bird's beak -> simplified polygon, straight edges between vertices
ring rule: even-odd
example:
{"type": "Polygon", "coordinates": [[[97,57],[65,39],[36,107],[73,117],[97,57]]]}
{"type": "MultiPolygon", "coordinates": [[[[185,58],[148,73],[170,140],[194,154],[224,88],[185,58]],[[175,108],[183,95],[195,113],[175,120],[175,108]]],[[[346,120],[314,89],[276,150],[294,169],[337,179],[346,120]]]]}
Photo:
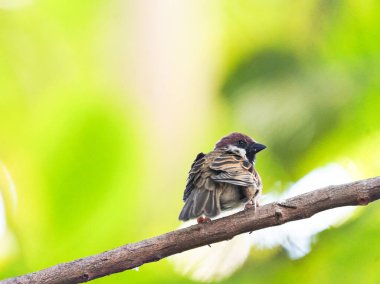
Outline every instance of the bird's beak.
{"type": "Polygon", "coordinates": [[[264,145],[259,143],[255,143],[251,145],[251,149],[256,153],[257,153],[265,149],[266,148],[268,148],[264,145]]]}

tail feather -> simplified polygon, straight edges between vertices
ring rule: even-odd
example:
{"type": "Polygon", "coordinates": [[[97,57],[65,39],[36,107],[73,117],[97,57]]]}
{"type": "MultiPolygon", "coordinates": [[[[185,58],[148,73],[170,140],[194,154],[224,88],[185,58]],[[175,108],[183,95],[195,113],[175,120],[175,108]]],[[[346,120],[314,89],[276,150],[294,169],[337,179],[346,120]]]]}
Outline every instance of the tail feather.
{"type": "Polygon", "coordinates": [[[220,194],[217,190],[209,191],[211,190],[193,190],[190,195],[186,201],[184,206],[179,216],[179,219],[185,221],[192,219],[197,218],[203,215],[210,217],[214,217],[220,213],[220,204],[219,200],[220,194]]]}
{"type": "Polygon", "coordinates": [[[199,216],[203,214],[205,207],[206,203],[211,199],[210,196],[210,191],[206,190],[201,190],[203,191],[197,191],[199,192],[194,191],[194,205],[192,209],[192,215],[195,216],[199,216]]]}
{"type": "Polygon", "coordinates": [[[179,216],[179,220],[186,221],[187,221],[191,218],[191,214],[190,214],[192,210],[194,200],[190,197],[192,196],[190,195],[181,211],[179,216]]]}

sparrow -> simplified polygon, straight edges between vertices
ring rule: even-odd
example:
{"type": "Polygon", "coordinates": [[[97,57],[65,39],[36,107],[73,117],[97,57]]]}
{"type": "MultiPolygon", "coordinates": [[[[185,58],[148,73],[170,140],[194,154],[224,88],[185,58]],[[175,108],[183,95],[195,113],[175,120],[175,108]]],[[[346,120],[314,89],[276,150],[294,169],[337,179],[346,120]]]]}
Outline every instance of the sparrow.
{"type": "Polygon", "coordinates": [[[260,176],[254,167],[257,153],[265,149],[266,146],[257,142],[248,136],[240,133],[235,132],[224,137],[216,143],[214,150],[207,154],[199,153],[192,164],[187,181],[183,197],[185,204],[179,216],[180,220],[184,221],[197,218],[198,223],[208,222],[213,217],[217,216],[223,211],[239,207],[245,204],[245,208],[256,208],[257,204],[257,199],[262,191],[262,182],[260,176]]]}

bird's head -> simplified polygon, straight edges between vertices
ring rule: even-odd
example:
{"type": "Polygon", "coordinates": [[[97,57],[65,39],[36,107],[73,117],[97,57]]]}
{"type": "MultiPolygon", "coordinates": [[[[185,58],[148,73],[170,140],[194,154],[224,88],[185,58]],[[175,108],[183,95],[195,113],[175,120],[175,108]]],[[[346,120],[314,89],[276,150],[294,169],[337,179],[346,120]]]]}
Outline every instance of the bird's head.
{"type": "Polygon", "coordinates": [[[228,135],[224,137],[215,144],[215,149],[221,149],[225,148],[237,153],[242,156],[246,156],[249,161],[253,163],[255,160],[255,155],[266,148],[266,146],[262,144],[258,143],[253,139],[246,135],[239,133],[235,132],[228,135]]]}

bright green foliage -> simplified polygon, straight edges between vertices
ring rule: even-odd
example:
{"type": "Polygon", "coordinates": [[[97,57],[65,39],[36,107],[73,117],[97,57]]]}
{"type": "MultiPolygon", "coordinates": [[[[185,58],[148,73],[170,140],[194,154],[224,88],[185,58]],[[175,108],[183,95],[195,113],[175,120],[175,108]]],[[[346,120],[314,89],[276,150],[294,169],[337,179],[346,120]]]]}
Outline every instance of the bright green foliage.
{"type": "MultiPolygon", "coordinates": [[[[155,94],[155,87],[170,91],[172,86],[162,86],[150,78],[156,74],[148,69],[151,65],[135,66],[134,58],[142,55],[135,51],[148,49],[146,62],[151,62],[156,54],[167,54],[154,46],[142,46],[152,11],[143,16],[149,5],[143,1],[132,1],[122,5],[119,1],[82,1],[78,2],[35,0],[30,5],[9,11],[0,0],[0,160],[10,172],[17,191],[17,208],[13,205],[11,194],[0,178],[0,187],[5,203],[8,228],[13,238],[14,248],[0,256],[0,279],[41,269],[52,265],[108,250],[117,246],[161,234],[178,227],[177,217],[182,204],[181,200],[187,172],[197,152],[207,152],[220,137],[233,131],[245,132],[269,147],[258,158],[257,167],[264,181],[264,193],[272,189],[281,190],[313,169],[331,162],[338,162],[344,165],[355,164],[358,178],[377,176],[380,168],[380,82],[379,77],[380,55],[380,6],[374,1],[219,1],[204,3],[198,0],[182,8],[181,13],[196,13],[208,26],[201,33],[208,39],[201,43],[193,42],[186,54],[199,61],[199,53],[208,53],[219,59],[201,63],[212,67],[206,79],[201,75],[186,88],[207,80],[213,86],[206,90],[207,96],[182,97],[178,92],[178,100],[160,103],[155,94]],[[192,110],[190,116],[174,110],[182,103],[192,110]],[[141,70],[146,83],[133,77],[141,70]],[[154,86],[139,94],[139,86],[154,86]],[[218,48],[217,56],[211,50],[210,46],[218,48]],[[203,44],[209,49],[198,48],[203,44]]],[[[310,254],[300,260],[292,261],[281,251],[266,252],[254,251],[248,262],[231,277],[220,283],[378,283],[380,262],[379,227],[380,204],[375,203],[360,211],[355,218],[342,226],[322,233],[310,254]]],[[[97,280],[93,283],[193,283],[187,279],[175,273],[171,264],[165,260],[142,266],[139,271],[129,271],[97,280]]],[[[158,73],[172,72],[168,53],[158,73]]],[[[171,44],[186,37],[186,32],[174,35],[171,44]]],[[[165,31],[159,29],[157,42],[167,39],[165,31]]],[[[189,29],[196,20],[190,16],[185,19],[189,29]]],[[[176,14],[178,3],[170,13],[176,14]]]]}

